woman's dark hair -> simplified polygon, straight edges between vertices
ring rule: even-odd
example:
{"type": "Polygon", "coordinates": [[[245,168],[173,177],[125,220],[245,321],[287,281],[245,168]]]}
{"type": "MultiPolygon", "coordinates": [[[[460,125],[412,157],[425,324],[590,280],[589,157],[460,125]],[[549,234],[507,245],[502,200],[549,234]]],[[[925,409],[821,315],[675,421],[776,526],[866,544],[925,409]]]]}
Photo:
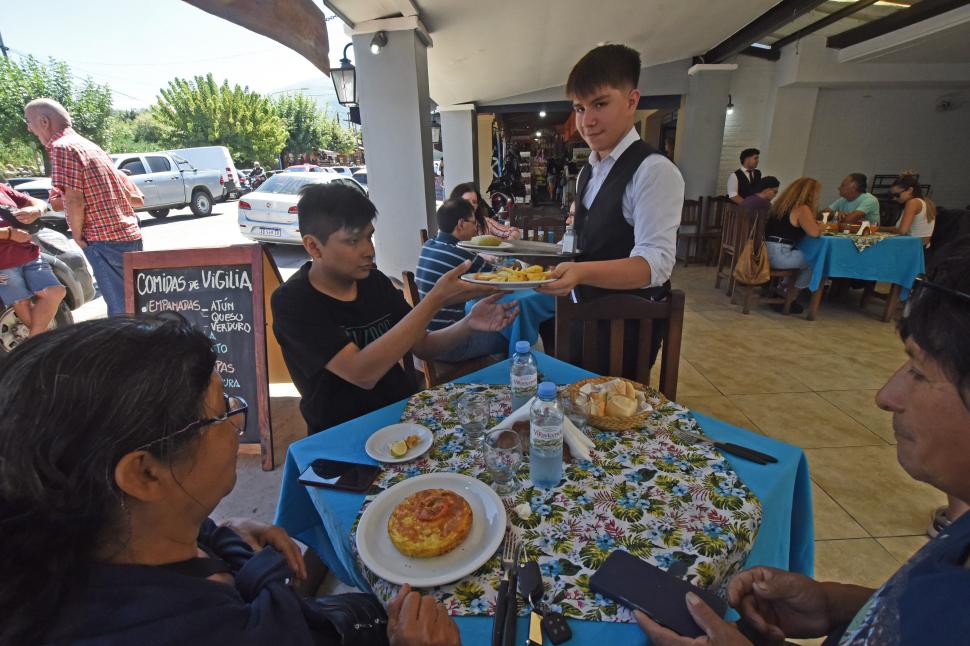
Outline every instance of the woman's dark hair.
{"type": "Polygon", "coordinates": [[[438,229],[447,233],[452,233],[455,229],[460,221],[468,218],[474,215],[473,207],[470,202],[460,198],[450,198],[444,201],[437,211],[436,214],[438,229]]]}
{"type": "Polygon", "coordinates": [[[199,433],[186,433],[158,441],[202,417],[202,403],[217,358],[205,334],[178,316],[101,319],[58,329],[28,340],[0,360],[0,608],[0,644],[38,643],[52,625],[64,601],[81,587],[100,547],[110,539],[125,540],[126,530],[123,495],[115,483],[114,470],[122,456],[140,447],[169,465],[193,457],[199,433]]]}
{"type": "Polygon", "coordinates": [[[914,173],[903,173],[894,180],[891,186],[899,188],[903,190],[913,190],[913,196],[925,200],[922,189],[919,183],[918,178],[914,173]]]}
{"type": "Polygon", "coordinates": [[[299,226],[301,235],[312,235],[318,238],[322,244],[326,244],[330,236],[337,231],[345,228],[350,231],[359,231],[363,229],[376,218],[377,212],[376,207],[359,189],[334,182],[322,184],[318,183],[309,184],[300,189],[300,198],[297,205],[299,226]]]}
{"type": "Polygon", "coordinates": [[[463,199],[462,196],[466,193],[472,192],[476,194],[478,202],[478,207],[475,213],[476,224],[479,233],[487,233],[486,218],[491,217],[491,213],[475,183],[471,182],[457,184],[451,192],[449,199],[463,199]]]}
{"type": "Polygon", "coordinates": [[[621,44],[607,44],[595,48],[586,53],[573,67],[568,77],[566,85],[566,95],[571,98],[591,97],[594,93],[605,87],[611,87],[622,91],[638,88],[641,66],[640,55],[636,50],[621,44]]]}
{"type": "MultiPolygon", "coordinates": [[[[939,364],[943,371],[956,386],[965,405],[970,409],[970,335],[966,334],[970,327],[970,302],[946,291],[929,286],[921,286],[917,284],[898,324],[899,334],[904,341],[910,338],[930,357],[939,364]]],[[[964,236],[936,250],[933,256],[934,262],[927,274],[927,280],[933,284],[970,295],[970,236],[964,236]]]]}

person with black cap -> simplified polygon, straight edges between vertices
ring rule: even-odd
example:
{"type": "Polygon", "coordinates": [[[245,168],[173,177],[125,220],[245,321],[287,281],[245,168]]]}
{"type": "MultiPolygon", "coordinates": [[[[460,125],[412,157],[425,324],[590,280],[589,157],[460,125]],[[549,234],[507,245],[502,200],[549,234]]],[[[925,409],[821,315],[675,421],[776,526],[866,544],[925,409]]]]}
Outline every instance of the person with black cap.
{"type": "Polygon", "coordinates": [[[741,208],[754,209],[770,209],[772,200],[777,196],[780,185],[778,179],[772,176],[764,176],[754,186],[755,192],[743,199],[740,204],[741,208]]]}

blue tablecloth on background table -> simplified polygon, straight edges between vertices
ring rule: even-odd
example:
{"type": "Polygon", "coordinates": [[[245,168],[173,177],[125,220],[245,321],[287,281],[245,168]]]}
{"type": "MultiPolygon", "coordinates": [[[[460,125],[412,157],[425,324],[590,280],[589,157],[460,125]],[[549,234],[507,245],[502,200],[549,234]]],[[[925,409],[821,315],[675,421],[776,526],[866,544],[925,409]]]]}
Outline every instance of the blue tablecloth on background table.
{"type": "MultiPolygon", "coordinates": [[[[519,301],[519,315],[510,326],[500,332],[509,340],[509,356],[514,353],[515,342],[522,340],[528,341],[532,345],[536,343],[539,335],[539,324],[555,316],[555,297],[537,292],[533,289],[525,289],[511,292],[501,298],[499,302],[507,302],[513,300],[519,301]]],[[[476,301],[469,301],[466,305],[466,315],[470,310],[476,301]]]]}
{"type": "Polygon", "coordinates": [[[812,276],[809,286],[810,291],[816,291],[826,277],[850,278],[899,284],[902,288],[900,298],[906,298],[916,276],[924,271],[924,253],[921,238],[900,235],[888,238],[860,252],[851,240],[843,237],[824,236],[819,238],[804,237],[798,245],[812,268],[812,276]]]}
{"type": "MultiPolygon", "coordinates": [[[[344,582],[362,589],[369,589],[357,565],[351,546],[351,529],[365,496],[361,494],[301,486],[298,481],[299,474],[315,459],[320,457],[374,464],[364,451],[365,441],[375,430],[399,421],[407,401],[401,401],[290,445],[286,460],[275,522],[285,528],[291,535],[316,549],[330,569],[344,582]]],[[[763,509],[762,524],[745,566],[766,565],[811,575],[813,571],[814,545],[810,478],[806,459],[801,449],[730,425],[710,417],[694,413],[701,427],[711,438],[741,444],[774,455],[780,462],[761,466],[726,454],[734,469],[761,500],[763,509]]],[[[625,644],[646,644],[646,637],[636,624],[579,621],[570,620],[576,644],[593,643],[593,639],[606,639],[625,644]]],[[[535,353],[539,368],[546,379],[561,384],[574,382],[593,375],[586,371],[543,354],[535,353]]],[[[489,644],[493,620],[492,616],[456,617],[465,646],[489,644]]],[[[457,380],[464,383],[508,384],[509,361],[503,361],[457,380]]],[[[528,627],[528,617],[519,617],[517,634],[524,640],[528,627]]]]}

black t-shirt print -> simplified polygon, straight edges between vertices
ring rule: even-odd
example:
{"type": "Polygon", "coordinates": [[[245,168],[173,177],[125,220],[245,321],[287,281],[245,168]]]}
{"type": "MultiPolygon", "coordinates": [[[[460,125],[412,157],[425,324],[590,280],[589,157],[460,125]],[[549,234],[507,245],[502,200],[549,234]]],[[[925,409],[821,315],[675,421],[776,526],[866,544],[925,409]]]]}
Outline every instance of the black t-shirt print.
{"type": "Polygon", "coordinates": [[[326,429],[410,396],[418,389],[399,364],[395,364],[371,390],[361,389],[325,369],[328,362],[350,342],[362,349],[382,336],[411,311],[401,294],[384,274],[374,269],[366,279],[359,281],[357,299],[343,302],[321,293],[310,284],[308,274],[309,262],[275,291],[271,299],[274,333],[280,344],[286,365],[302,397],[300,406],[303,416],[312,432],[326,429]]]}

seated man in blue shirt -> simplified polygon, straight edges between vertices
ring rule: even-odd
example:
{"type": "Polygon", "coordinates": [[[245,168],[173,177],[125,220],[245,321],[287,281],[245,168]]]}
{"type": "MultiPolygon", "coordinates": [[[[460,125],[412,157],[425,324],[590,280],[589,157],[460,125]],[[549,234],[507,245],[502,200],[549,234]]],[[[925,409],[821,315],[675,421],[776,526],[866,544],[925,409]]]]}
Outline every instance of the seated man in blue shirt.
{"type": "MultiPolygon", "coordinates": [[[[970,621],[970,513],[963,513],[918,551],[877,590],[838,582],[819,582],[803,575],[760,565],[740,573],[728,584],[727,597],[742,617],[742,625],[756,644],[782,644],[787,639],[806,639],[829,636],[824,645],[855,646],[930,644],[935,646],[966,644],[970,621]]],[[[929,274],[916,281],[898,327],[908,358],[876,395],[877,406],[891,413],[898,461],[907,474],[949,495],[951,500],[970,501],[970,356],[970,243],[966,236],[937,251],[942,259],[929,274]]],[[[686,594],[687,609],[707,635],[709,642],[681,637],[637,611],[637,619],[655,645],[662,646],[686,646],[699,643],[738,646],[753,644],[732,624],[727,623],[692,593],[686,594]]]]}
{"type": "Polygon", "coordinates": [[[833,211],[841,214],[840,220],[849,223],[857,223],[864,219],[871,224],[878,224],[880,220],[880,206],[876,197],[867,192],[867,178],[865,174],[859,173],[851,173],[844,178],[838,188],[840,197],[828,207],[833,211]]]}
{"type": "MultiPolygon", "coordinates": [[[[465,200],[456,198],[445,201],[437,212],[438,235],[424,244],[418,262],[415,279],[421,298],[425,298],[442,276],[464,262],[471,260],[470,273],[493,271],[493,267],[474,252],[457,246],[458,241],[466,242],[478,234],[473,205],[465,200]]],[[[507,353],[509,341],[499,332],[475,332],[467,337],[461,344],[434,358],[441,360],[455,362],[496,353],[507,353]]],[[[465,317],[464,302],[451,304],[439,310],[426,329],[433,331],[448,327],[465,317]]]]}

